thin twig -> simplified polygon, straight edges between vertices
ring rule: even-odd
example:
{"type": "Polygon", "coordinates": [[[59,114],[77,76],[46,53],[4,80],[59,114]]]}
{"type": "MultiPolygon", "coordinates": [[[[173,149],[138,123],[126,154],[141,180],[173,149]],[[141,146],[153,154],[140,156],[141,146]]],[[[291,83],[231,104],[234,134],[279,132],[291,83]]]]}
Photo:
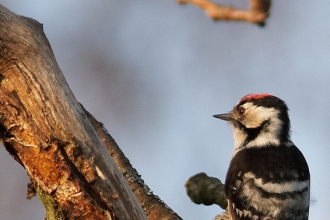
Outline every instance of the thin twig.
{"type": "Polygon", "coordinates": [[[210,18],[214,20],[223,20],[244,21],[254,23],[264,26],[266,19],[269,17],[269,13],[271,2],[270,0],[250,0],[250,10],[246,10],[238,9],[234,7],[230,6],[226,6],[205,0],[176,0],[180,4],[184,4],[189,3],[197,6],[203,9],[210,18]]]}

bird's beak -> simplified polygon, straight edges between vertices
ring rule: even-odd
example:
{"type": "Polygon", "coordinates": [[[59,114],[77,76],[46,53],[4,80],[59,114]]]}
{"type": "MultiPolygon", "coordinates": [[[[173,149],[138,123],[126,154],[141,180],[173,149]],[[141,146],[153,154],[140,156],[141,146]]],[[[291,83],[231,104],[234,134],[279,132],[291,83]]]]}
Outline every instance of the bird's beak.
{"type": "Polygon", "coordinates": [[[213,115],[213,117],[217,118],[222,120],[229,121],[234,119],[233,116],[232,112],[230,112],[226,114],[219,114],[213,115]]]}

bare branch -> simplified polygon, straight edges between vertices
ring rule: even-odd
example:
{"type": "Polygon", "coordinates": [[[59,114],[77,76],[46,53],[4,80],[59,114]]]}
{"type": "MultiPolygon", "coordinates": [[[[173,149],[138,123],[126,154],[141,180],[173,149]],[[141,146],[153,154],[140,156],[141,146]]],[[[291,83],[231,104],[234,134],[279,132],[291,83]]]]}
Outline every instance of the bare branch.
{"type": "MultiPolygon", "coordinates": [[[[222,209],[226,209],[228,204],[226,198],[225,199],[224,184],[220,180],[214,177],[210,177],[204,173],[198,173],[187,180],[185,184],[186,192],[191,201],[197,204],[211,205],[215,204],[220,206],[222,209]]],[[[216,216],[214,220],[229,220],[228,212],[224,212],[217,216],[216,216]]]]}
{"type": "Polygon", "coordinates": [[[102,123],[98,122],[82,105],[84,112],[106,148],[123,174],[127,182],[134,193],[139,202],[146,214],[149,220],[157,220],[161,219],[164,220],[168,219],[173,220],[180,220],[181,218],[171,209],[157,196],[154,195],[150,188],[146,185],[141,177],[138,173],[136,169],[133,168],[130,162],[126,157],[117,144],[104,127],[102,123]]]}
{"type": "Polygon", "coordinates": [[[185,184],[186,192],[191,201],[197,204],[211,205],[216,204],[220,206],[221,208],[226,209],[227,207],[227,201],[225,197],[224,190],[224,184],[218,179],[214,177],[210,177],[208,176],[204,173],[198,173],[187,180],[185,184]]]}
{"type": "Polygon", "coordinates": [[[223,20],[244,21],[258,24],[262,26],[265,24],[265,20],[269,17],[269,12],[271,4],[271,0],[250,0],[250,10],[245,10],[237,9],[231,6],[226,6],[219,4],[214,3],[207,0],[176,0],[180,4],[184,4],[189,3],[197,6],[203,9],[210,18],[214,20],[223,20]]]}
{"type": "MultiPolygon", "coordinates": [[[[16,15],[0,5],[0,139],[12,156],[26,169],[31,181],[30,187],[34,186],[39,194],[49,195],[44,200],[44,205],[51,204],[58,206],[56,213],[61,213],[64,219],[148,219],[126,181],[91,125],[80,105],[76,100],[58,66],[48,41],[44,34],[41,24],[35,20],[16,15]],[[49,199],[53,200],[45,204],[49,199]]],[[[33,195],[33,190],[29,190],[29,196],[33,195]]]]}

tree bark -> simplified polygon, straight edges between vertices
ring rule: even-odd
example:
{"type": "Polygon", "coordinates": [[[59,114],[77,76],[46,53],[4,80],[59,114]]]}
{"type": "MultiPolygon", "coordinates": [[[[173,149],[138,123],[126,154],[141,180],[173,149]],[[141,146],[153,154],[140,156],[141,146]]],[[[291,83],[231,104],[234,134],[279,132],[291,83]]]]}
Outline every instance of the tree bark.
{"type": "MultiPolygon", "coordinates": [[[[47,219],[147,219],[147,212],[149,219],[182,219],[171,210],[166,208],[165,204],[157,203],[170,213],[157,216],[159,206],[153,206],[151,202],[144,206],[144,211],[113,159],[105,147],[106,141],[100,139],[102,133],[97,133],[94,128],[92,118],[75,99],[59,67],[40,23],[32,19],[16,15],[0,5],[0,138],[7,151],[23,166],[31,180],[29,197],[36,190],[47,211],[47,219]],[[152,214],[156,215],[151,218],[152,214]]],[[[142,180],[128,175],[128,181],[134,182],[142,180]]],[[[138,191],[146,185],[140,184],[133,190],[138,191]]],[[[121,164],[121,159],[116,162],[121,164]]]]}
{"type": "Polygon", "coordinates": [[[178,215],[163,202],[159,197],[154,195],[151,189],[145,184],[143,180],[138,173],[136,169],[133,168],[129,161],[114,140],[107,131],[104,127],[102,123],[98,122],[88,111],[83,108],[84,112],[102,141],[104,145],[108,151],[123,174],[127,182],[137,198],[139,202],[146,214],[149,220],[160,220],[158,219],[166,220],[164,219],[173,220],[177,220],[181,219],[178,215]]]}

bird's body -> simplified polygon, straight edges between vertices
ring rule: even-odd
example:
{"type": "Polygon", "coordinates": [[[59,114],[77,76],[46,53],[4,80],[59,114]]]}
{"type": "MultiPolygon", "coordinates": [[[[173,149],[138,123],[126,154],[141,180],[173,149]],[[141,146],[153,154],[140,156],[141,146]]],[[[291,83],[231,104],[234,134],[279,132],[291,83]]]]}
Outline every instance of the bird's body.
{"type": "Polygon", "coordinates": [[[228,201],[228,209],[231,220],[308,220],[310,193],[310,176],[308,166],[304,157],[300,151],[292,142],[290,138],[290,121],[287,113],[288,109],[282,100],[274,96],[266,94],[252,94],[243,97],[230,113],[226,114],[214,115],[218,118],[229,121],[233,128],[235,143],[235,148],[226,177],[225,188],[225,194],[228,201]]]}

